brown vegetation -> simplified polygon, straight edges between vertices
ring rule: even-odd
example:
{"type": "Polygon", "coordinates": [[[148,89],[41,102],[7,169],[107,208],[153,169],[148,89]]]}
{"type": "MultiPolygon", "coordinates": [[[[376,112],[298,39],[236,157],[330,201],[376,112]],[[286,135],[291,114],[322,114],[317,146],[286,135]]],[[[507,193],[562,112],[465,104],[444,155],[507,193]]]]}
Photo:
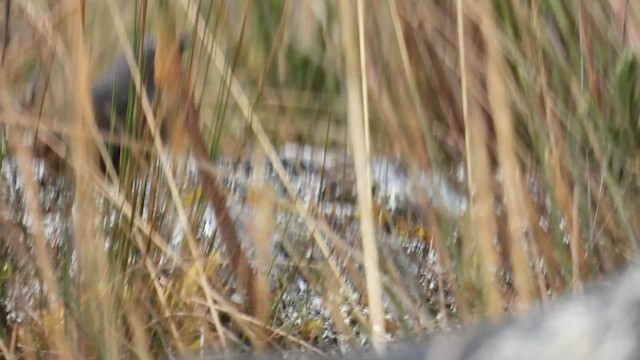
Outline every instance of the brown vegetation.
{"type": "Polygon", "coordinates": [[[564,291],[580,291],[583,282],[610,273],[628,263],[638,249],[640,105],[638,58],[640,49],[640,5],[625,0],[449,1],[438,0],[350,1],[276,0],[83,1],[5,0],[0,11],[0,153],[2,157],[0,231],[0,350],[5,358],[156,358],[171,352],[187,353],[213,347],[217,351],[303,347],[322,352],[369,341],[382,353],[387,338],[417,337],[429,332],[527,312],[535,302],[547,303],[564,291]],[[97,107],[91,90],[119,52],[132,77],[118,132],[111,132],[113,107],[97,107]],[[153,59],[155,92],[138,70],[143,61],[145,35],[158,39],[153,59]],[[297,160],[284,156],[293,141],[299,143],[297,160]],[[50,165],[44,176],[39,172],[41,157],[50,165]],[[181,57],[179,36],[189,39],[181,57]],[[121,152],[111,158],[114,143],[121,152]],[[382,177],[378,169],[392,169],[382,177]]]}

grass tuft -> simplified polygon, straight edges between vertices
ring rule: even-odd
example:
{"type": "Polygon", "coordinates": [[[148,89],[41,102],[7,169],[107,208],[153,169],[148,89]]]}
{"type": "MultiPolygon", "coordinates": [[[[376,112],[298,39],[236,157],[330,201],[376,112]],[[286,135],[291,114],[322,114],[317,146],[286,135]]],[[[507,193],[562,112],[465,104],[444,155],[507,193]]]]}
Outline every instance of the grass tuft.
{"type": "Polygon", "coordinates": [[[525,313],[539,301],[545,305],[566,291],[580,292],[584,282],[612,273],[636,259],[639,239],[640,111],[640,5],[631,1],[477,1],[401,0],[392,2],[285,0],[218,0],[66,2],[36,0],[8,1],[0,10],[0,190],[0,351],[5,358],[157,358],[169,355],[301,349],[331,355],[369,343],[382,353],[386,342],[525,313]],[[123,54],[133,75],[126,116],[105,135],[96,126],[91,87],[118,54],[123,54]],[[154,66],[157,91],[148,95],[139,69],[154,66]],[[145,64],[144,42],[158,41],[153,64],[145,64]]]}

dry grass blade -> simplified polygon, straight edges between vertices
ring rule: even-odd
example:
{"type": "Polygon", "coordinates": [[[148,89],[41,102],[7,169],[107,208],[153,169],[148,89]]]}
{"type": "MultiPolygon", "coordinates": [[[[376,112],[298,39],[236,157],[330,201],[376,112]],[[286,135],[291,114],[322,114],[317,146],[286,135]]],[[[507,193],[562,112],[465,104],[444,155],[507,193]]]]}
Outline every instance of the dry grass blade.
{"type": "MultiPolygon", "coordinates": [[[[477,50],[474,52],[475,47],[471,37],[477,34],[469,27],[478,26],[471,22],[464,9],[462,1],[458,0],[458,36],[460,51],[460,59],[463,99],[463,113],[466,131],[466,147],[468,180],[469,184],[471,225],[475,233],[466,245],[471,246],[477,246],[482,263],[481,268],[484,294],[484,303],[488,316],[494,319],[501,317],[504,302],[499,283],[498,275],[501,268],[500,258],[494,242],[497,232],[495,211],[493,170],[489,156],[489,144],[487,124],[480,100],[474,96],[464,95],[472,88],[477,88],[480,80],[478,75],[474,74],[468,63],[466,54],[475,59],[481,59],[484,55],[477,50]]],[[[484,2],[487,9],[491,6],[484,2]]]]}
{"type": "MultiPolygon", "coordinates": [[[[94,200],[91,184],[80,180],[82,176],[76,176],[74,209],[79,215],[73,218],[79,269],[82,274],[78,286],[79,293],[92,294],[99,294],[99,296],[88,298],[80,304],[88,323],[93,323],[96,331],[103,334],[106,347],[106,359],[117,359],[119,352],[119,344],[115,336],[119,331],[114,316],[115,295],[119,292],[112,286],[118,283],[112,281],[118,277],[109,269],[105,251],[95,251],[104,248],[105,239],[96,232],[96,223],[89,219],[97,219],[101,218],[94,200]]],[[[95,149],[86,134],[97,134],[90,95],[89,57],[85,43],[82,4],[79,0],[71,10],[68,26],[71,37],[70,41],[71,67],[70,82],[74,90],[73,109],[73,130],[71,140],[71,155],[72,163],[76,171],[90,174],[97,172],[95,149]]]]}
{"type": "Polygon", "coordinates": [[[377,353],[382,356],[385,352],[384,335],[384,309],[382,303],[382,293],[378,263],[378,253],[373,216],[373,204],[371,191],[372,187],[370,166],[369,147],[367,140],[368,129],[365,128],[367,111],[365,110],[366,102],[364,98],[362,83],[361,79],[364,75],[357,59],[363,59],[364,53],[357,51],[362,49],[358,44],[356,29],[360,28],[356,23],[357,18],[351,2],[340,2],[340,16],[343,50],[345,58],[345,70],[347,94],[347,115],[351,146],[354,158],[364,257],[364,265],[366,277],[370,316],[372,343],[377,353]]]}
{"type": "Polygon", "coordinates": [[[504,175],[504,194],[507,211],[510,241],[510,261],[514,276],[514,285],[518,299],[519,312],[524,312],[530,307],[535,296],[531,268],[529,261],[531,257],[527,250],[531,234],[527,204],[529,203],[528,192],[517,156],[513,116],[509,102],[507,78],[508,71],[501,47],[501,37],[495,26],[496,22],[493,6],[487,5],[485,9],[488,13],[483,14],[484,20],[483,32],[485,36],[487,49],[487,91],[496,134],[498,159],[504,175]]]}
{"type": "MultiPolygon", "coordinates": [[[[250,231],[254,240],[256,252],[255,258],[256,262],[256,272],[254,283],[249,285],[254,287],[254,298],[263,300],[254,302],[253,314],[258,322],[266,325],[268,323],[270,315],[270,301],[264,301],[272,298],[271,294],[268,265],[272,262],[273,257],[272,244],[272,239],[275,229],[275,220],[272,216],[275,212],[272,190],[262,179],[254,178],[254,185],[250,190],[248,202],[255,208],[250,227],[250,231]]],[[[254,342],[258,351],[264,350],[265,346],[263,339],[269,338],[267,332],[259,330],[258,341],[254,342]]],[[[265,169],[260,165],[264,163],[264,156],[256,150],[255,161],[258,165],[256,169],[256,174],[261,174],[265,173],[265,169]]]]}

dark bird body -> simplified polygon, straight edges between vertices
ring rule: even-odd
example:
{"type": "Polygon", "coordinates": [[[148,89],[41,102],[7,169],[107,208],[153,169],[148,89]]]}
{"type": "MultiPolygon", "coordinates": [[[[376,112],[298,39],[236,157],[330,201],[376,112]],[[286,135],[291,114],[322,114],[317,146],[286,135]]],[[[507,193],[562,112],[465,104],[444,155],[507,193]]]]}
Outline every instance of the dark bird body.
{"type": "MultiPolygon", "coordinates": [[[[123,51],[116,56],[111,64],[98,80],[92,85],[92,102],[94,107],[95,119],[97,126],[106,142],[115,171],[119,171],[121,147],[131,142],[137,132],[129,133],[129,139],[126,138],[125,126],[128,117],[129,107],[137,101],[134,95],[136,90],[132,80],[131,71],[123,51]],[[124,141],[115,140],[121,137],[124,141]]],[[[156,40],[150,36],[145,39],[140,61],[138,62],[141,73],[141,79],[149,99],[153,101],[156,94],[156,87],[154,82],[155,70],[156,40]]],[[[64,156],[54,150],[44,142],[38,140],[34,145],[35,155],[43,159],[48,169],[54,173],[59,173],[65,164],[64,156]]],[[[168,136],[166,129],[162,126],[160,133],[165,141],[168,136]]],[[[184,51],[185,41],[184,37],[180,42],[180,53],[184,51]]],[[[54,134],[56,142],[61,143],[61,137],[54,134]]],[[[105,171],[105,164],[101,160],[101,169],[105,171]]],[[[50,139],[46,142],[54,141],[50,139]]]]}
{"type": "MultiPolygon", "coordinates": [[[[132,102],[132,95],[135,91],[131,71],[124,54],[120,53],[92,88],[92,98],[97,126],[105,136],[112,134],[118,135],[123,132],[129,106],[132,102]]],[[[149,99],[153,100],[156,91],[154,80],[155,72],[154,61],[156,50],[156,41],[152,39],[146,39],[143,50],[140,64],[141,78],[149,99]]],[[[118,169],[120,154],[120,144],[107,144],[111,154],[111,159],[117,171],[118,169]]]]}

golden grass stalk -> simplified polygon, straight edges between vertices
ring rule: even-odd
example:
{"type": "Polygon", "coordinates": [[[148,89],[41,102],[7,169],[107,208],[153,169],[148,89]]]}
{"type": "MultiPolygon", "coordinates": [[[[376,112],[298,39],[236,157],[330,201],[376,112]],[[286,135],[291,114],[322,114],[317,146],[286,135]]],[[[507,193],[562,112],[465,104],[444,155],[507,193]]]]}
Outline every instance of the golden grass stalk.
{"type": "MultiPolygon", "coordinates": [[[[249,226],[255,246],[256,275],[253,284],[255,297],[256,301],[254,305],[254,316],[259,323],[266,325],[269,319],[270,313],[270,301],[271,297],[269,275],[270,265],[273,259],[272,248],[272,239],[275,227],[275,219],[272,217],[275,212],[275,207],[271,195],[272,191],[262,178],[262,174],[265,174],[264,163],[264,157],[257,150],[254,159],[256,166],[255,171],[256,177],[250,192],[248,201],[252,206],[254,213],[249,226]]],[[[265,340],[269,335],[265,330],[266,327],[257,331],[258,335],[254,344],[258,351],[265,349],[265,340]]]]}
{"type": "MultiPolygon", "coordinates": [[[[488,316],[495,319],[501,316],[504,303],[503,297],[499,284],[498,275],[502,267],[495,241],[497,234],[495,201],[494,196],[494,172],[490,162],[488,146],[488,135],[487,122],[482,111],[481,100],[473,96],[469,96],[469,89],[478,88],[479,75],[474,73],[467,59],[467,54],[476,59],[482,58],[483,54],[479,53],[472,40],[473,32],[467,28],[474,25],[467,16],[461,0],[457,0],[458,47],[459,45],[463,113],[466,137],[465,141],[471,224],[474,234],[470,235],[478,247],[479,254],[481,258],[481,269],[483,284],[484,305],[488,316]]],[[[484,3],[487,7],[491,5],[484,3]]]]}
{"type": "Polygon", "coordinates": [[[486,13],[482,14],[482,28],[486,41],[487,90],[490,108],[496,132],[498,160],[503,173],[504,197],[507,211],[510,242],[510,255],[516,293],[518,297],[518,310],[525,311],[530,307],[535,296],[530,262],[531,256],[527,250],[532,230],[530,225],[527,205],[529,202],[527,189],[517,155],[517,151],[513,117],[508,89],[509,85],[508,71],[501,45],[502,36],[498,31],[495,10],[489,1],[485,6],[486,13]]]}
{"type": "MultiPolygon", "coordinates": [[[[384,323],[384,310],[382,302],[382,293],[378,263],[378,255],[373,214],[372,186],[371,179],[369,148],[366,134],[369,130],[365,127],[367,111],[365,86],[363,82],[364,68],[359,65],[360,61],[365,62],[363,44],[358,45],[358,39],[356,29],[362,30],[362,26],[357,26],[353,3],[342,1],[339,8],[342,39],[342,47],[345,58],[345,83],[347,91],[347,117],[350,139],[350,143],[354,159],[363,246],[364,263],[369,303],[372,344],[378,354],[382,356],[385,352],[384,336],[385,332],[384,323]]],[[[359,3],[359,10],[364,10],[363,6],[359,3]]]]}
{"type": "MultiPolygon", "coordinates": [[[[97,296],[83,296],[80,305],[86,320],[95,327],[93,331],[102,334],[105,348],[105,357],[110,360],[119,357],[119,341],[115,337],[120,331],[116,325],[115,306],[120,283],[118,274],[109,268],[104,239],[96,229],[95,219],[103,218],[98,211],[90,182],[83,181],[83,176],[77,176],[75,183],[75,196],[74,209],[75,213],[73,217],[76,251],[79,262],[78,294],[93,294],[97,296]]],[[[71,161],[77,172],[94,173],[97,169],[95,149],[86,134],[97,134],[90,94],[89,58],[85,43],[82,4],[79,0],[72,9],[68,22],[71,46],[71,82],[73,90],[73,118],[74,122],[71,140],[71,161]]]]}

